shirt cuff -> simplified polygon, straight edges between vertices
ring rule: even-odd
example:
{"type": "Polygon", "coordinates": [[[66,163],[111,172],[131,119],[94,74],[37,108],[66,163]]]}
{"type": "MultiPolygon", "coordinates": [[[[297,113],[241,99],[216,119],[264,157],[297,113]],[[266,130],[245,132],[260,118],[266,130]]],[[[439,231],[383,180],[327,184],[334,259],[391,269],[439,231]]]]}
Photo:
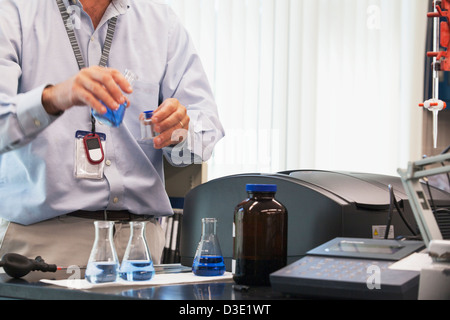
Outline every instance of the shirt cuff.
{"type": "Polygon", "coordinates": [[[193,131],[192,126],[189,126],[187,133],[183,141],[175,145],[173,145],[163,148],[163,150],[169,163],[174,166],[179,167],[187,166],[193,164],[198,164],[203,162],[202,160],[201,153],[196,155],[196,151],[193,147],[194,142],[192,141],[196,135],[193,131]]]}
{"type": "Polygon", "coordinates": [[[56,116],[52,116],[47,113],[42,104],[42,95],[44,88],[45,90],[46,85],[44,85],[32,90],[27,93],[22,95],[18,102],[17,107],[17,115],[18,121],[26,137],[36,134],[44,129],[53,121],[58,117],[56,116]]]}

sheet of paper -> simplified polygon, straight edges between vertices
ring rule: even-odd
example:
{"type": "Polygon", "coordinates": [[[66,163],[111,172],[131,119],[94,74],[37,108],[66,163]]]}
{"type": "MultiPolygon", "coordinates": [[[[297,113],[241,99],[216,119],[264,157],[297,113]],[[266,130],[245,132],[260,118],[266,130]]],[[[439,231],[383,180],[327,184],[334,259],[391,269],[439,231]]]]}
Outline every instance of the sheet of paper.
{"type": "Polygon", "coordinates": [[[216,276],[206,277],[196,276],[192,272],[188,273],[179,273],[161,274],[157,274],[149,281],[138,281],[132,282],[121,280],[114,282],[99,284],[93,284],[84,279],[75,279],[53,280],[44,279],[40,280],[42,282],[71,289],[77,289],[84,290],[104,287],[125,286],[142,286],[161,285],[182,284],[215,281],[220,281],[232,279],[232,274],[228,272],[221,276],[216,276]]]}
{"type": "Polygon", "coordinates": [[[414,253],[403,259],[393,264],[388,268],[398,270],[416,271],[420,271],[424,267],[430,266],[432,263],[432,258],[427,254],[429,253],[422,252],[420,253],[414,253]]]}

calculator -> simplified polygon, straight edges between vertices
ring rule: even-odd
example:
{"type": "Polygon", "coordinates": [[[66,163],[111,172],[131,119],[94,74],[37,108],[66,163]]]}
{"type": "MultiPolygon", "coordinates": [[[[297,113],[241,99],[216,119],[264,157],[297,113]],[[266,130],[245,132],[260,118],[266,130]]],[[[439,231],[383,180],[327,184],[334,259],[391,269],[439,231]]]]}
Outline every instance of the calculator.
{"type": "Polygon", "coordinates": [[[424,247],[424,243],[415,241],[409,242],[401,242],[393,240],[355,239],[337,238],[308,252],[306,256],[270,275],[272,290],[313,298],[354,299],[387,299],[406,300],[417,299],[420,272],[416,271],[395,270],[388,268],[395,262],[424,247]]]}

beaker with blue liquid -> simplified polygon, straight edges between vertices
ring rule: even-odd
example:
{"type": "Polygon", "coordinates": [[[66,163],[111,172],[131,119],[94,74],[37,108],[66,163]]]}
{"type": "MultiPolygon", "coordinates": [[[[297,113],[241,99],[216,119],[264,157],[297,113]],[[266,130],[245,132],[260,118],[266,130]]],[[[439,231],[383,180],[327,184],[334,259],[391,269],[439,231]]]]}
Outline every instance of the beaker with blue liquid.
{"type": "MultiPolygon", "coordinates": [[[[105,114],[102,114],[91,108],[91,112],[93,117],[101,123],[111,127],[119,127],[123,120],[127,106],[128,106],[128,102],[123,102],[117,110],[113,110],[107,107],[106,110],[107,110],[105,114]]],[[[138,78],[137,75],[130,70],[126,69],[123,75],[127,80],[132,87],[134,83],[138,78]]],[[[104,104],[101,100],[102,104],[104,104]]]]}
{"type": "Polygon", "coordinates": [[[217,222],[217,218],[202,218],[202,230],[201,239],[198,245],[194,258],[192,269],[193,273],[198,276],[219,276],[224,274],[226,269],[220,246],[218,237],[216,232],[217,222]]]}
{"type": "Polygon", "coordinates": [[[152,279],[155,273],[154,267],[150,251],[147,244],[145,233],[146,225],[147,221],[134,221],[129,223],[130,229],[130,235],[126,250],[119,270],[120,278],[127,281],[147,281],[152,279]]]}
{"type": "Polygon", "coordinates": [[[100,283],[115,282],[118,278],[119,262],[113,240],[113,234],[114,222],[110,221],[94,221],[95,229],[95,238],[93,247],[91,251],[85,274],[86,280],[91,283],[100,283]]]}

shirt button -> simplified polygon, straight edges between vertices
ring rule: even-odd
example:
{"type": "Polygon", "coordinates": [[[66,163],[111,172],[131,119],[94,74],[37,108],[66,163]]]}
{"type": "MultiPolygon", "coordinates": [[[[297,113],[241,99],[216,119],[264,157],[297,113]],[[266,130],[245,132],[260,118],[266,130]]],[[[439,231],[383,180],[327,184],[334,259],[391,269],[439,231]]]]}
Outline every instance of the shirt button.
{"type": "Polygon", "coordinates": [[[119,202],[119,198],[118,197],[114,197],[113,202],[114,204],[115,202],[115,204],[119,202]]]}
{"type": "Polygon", "coordinates": [[[93,42],[95,40],[94,36],[91,36],[90,40],[93,42]]]}
{"type": "Polygon", "coordinates": [[[40,127],[41,126],[41,122],[37,119],[34,119],[34,123],[36,127],[40,127]]]}
{"type": "Polygon", "coordinates": [[[110,160],[106,160],[105,164],[108,166],[110,166],[112,162],[110,160]]]}

